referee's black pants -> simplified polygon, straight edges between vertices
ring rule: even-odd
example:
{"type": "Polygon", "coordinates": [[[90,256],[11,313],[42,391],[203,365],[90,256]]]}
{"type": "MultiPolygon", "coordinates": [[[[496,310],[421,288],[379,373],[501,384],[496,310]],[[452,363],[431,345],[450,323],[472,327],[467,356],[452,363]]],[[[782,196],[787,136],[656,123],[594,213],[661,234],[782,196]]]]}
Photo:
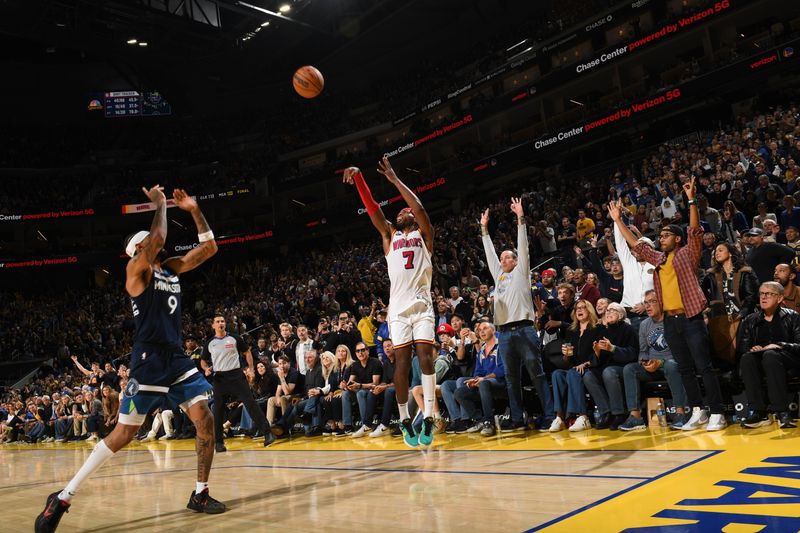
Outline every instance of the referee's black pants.
{"type": "Polygon", "coordinates": [[[243,402],[245,408],[251,417],[257,430],[263,435],[270,429],[265,414],[258,406],[248,385],[242,369],[238,368],[230,371],[215,372],[213,386],[214,397],[213,410],[216,442],[223,443],[223,427],[225,406],[230,397],[243,402]]]}

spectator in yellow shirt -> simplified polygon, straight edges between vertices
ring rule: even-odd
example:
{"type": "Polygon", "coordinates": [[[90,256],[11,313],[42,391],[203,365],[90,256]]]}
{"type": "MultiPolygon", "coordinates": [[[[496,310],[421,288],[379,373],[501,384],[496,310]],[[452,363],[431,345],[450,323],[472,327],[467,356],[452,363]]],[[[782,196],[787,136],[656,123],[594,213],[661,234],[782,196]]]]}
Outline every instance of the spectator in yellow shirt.
{"type": "Polygon", "coordinates": [[[595,224],[593,220],[587,217],[584,209],[580,209],[578,212],[578,219],[576,223],[577,237],[579,243],[587,242],[594,237],[595,224]]]}
{"type": "Polygon", "coordinates": [[[358,323],[357,327],[365,344],[366,344],[370,351],[370,356],[377,357],[376,346],[374,340],[378,325],[377,324],[376,316],[377,310],[377,303],[373,302],[370,309],[363,305],[360,309],[361,318],[358,323]]]}

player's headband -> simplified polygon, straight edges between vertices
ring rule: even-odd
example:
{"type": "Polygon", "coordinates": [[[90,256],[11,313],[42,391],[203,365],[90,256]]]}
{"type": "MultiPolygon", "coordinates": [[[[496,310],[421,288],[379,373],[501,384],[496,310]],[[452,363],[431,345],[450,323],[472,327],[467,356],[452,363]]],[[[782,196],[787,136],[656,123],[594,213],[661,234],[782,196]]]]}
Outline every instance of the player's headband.
{"type": "Polygon", "coordinates": [[[142,242],[149,235],[149,231],[139,231],[131,237],[126,246],[126,254],[131,258],[135,255],[136,251],[136,245],[142,242]]]}

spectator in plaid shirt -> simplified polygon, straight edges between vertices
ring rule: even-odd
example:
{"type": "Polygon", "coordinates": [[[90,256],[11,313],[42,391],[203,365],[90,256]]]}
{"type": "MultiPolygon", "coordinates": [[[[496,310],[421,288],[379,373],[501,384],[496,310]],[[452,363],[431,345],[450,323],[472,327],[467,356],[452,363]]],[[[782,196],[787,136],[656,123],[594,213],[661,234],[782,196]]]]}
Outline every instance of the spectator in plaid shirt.
{"type": "Polygon", "coordinates": [[[695,198],[695,178],[693,177],[682,185],[690,208],[690,221],[688,231],[688,246],[682,246],[685,238],[682,229],[676,225],[669,225],[662,228],[659,238],[661,251],[656,251],[648,244],[639,241],[621,220],[621,205],[617,202],[609,202],[609,214],[627,241],[641,258],[656,267],[654,274],[654,284],[658,300],[664,310],[664,335],[677,363],[689,402],[693,409],[691,419],[680,429],[693,431],[706,423],[709,431],[721,430],[726,426],[719,383],[711,365],[708,334],[702,313],[707,303],[698,281],[697,273],[700,260],[703,230],[700,226],[699,213],[695,198]],[[702,374],[711,416],[703,409],[703,401],[695,370],[702,374]]]}

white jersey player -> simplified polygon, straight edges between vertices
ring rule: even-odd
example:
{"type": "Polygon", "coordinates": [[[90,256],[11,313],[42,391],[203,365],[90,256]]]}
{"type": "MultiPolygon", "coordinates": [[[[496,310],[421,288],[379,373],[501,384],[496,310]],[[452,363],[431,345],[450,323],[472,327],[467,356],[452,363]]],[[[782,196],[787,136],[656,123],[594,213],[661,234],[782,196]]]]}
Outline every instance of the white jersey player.
{"type": "Polygon", "coordinates": [[[360,170],[355,167],[348,167],[344,173],[344,182],[355,185],[373,224],[381,235],[391,284],[388,317],[390,336],[395,348],[396,363],[394,379],[404,441],[408,445],[412,447],[431,445],[433,435],[433,411],[436,381],[432,358],[434,338],[434,315],[431,297],[433,230],[428,215],[417,197],[397,176],[388,160],[385,156],[378,164],[378,172],[386,177],[398,190],[408,206],[400,211],[394,224],[387,220],[378,204],[373,198],[360,170]],[[424,418],[422,428],[418,435],[413,428],[407,406],[409,389],[408,379],[413,344],[421,367],[424,399],[424,418]]]}

